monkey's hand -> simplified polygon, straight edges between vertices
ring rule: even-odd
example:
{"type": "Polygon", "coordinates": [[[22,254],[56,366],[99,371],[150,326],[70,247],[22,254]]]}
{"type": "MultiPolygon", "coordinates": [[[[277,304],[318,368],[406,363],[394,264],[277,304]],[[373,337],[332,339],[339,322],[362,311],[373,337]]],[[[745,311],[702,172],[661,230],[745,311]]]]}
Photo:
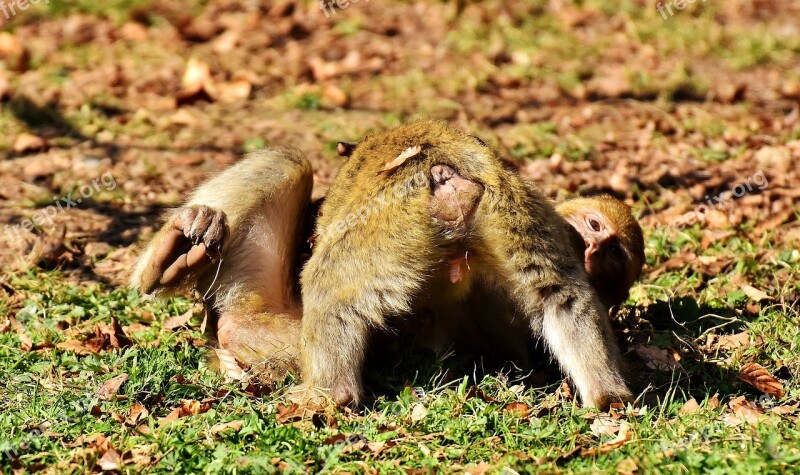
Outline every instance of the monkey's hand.
{"type": "Polygon", "coordinates": [[[162,230],[157,245],[141,277],[141,289],[148,294],[157,287],[175,285],[189,275],[203,269],[221,256],[223,246],[229,234],[229,229],[225,213],[203,205],[192,205],[180,209],[175,213],[170,221],[162,230]]]}

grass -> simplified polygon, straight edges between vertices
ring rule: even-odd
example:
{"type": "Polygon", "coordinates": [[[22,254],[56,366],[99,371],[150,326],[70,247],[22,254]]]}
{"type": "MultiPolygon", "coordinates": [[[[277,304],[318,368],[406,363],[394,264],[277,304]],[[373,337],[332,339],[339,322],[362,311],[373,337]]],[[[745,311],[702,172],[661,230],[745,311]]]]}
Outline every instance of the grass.
{"type": "MultiPolygon", "coordinates": [[[[189,329],[164,329],[163,319],[183,314],[192,307],[187,300],[143,301],[135,292],[101,286],[72,286],[57,271],[10,275],[5,287],[18,290],[0,301],[0,322],[15,313],[19,327],[0,333],[0,448],[4,473],[15,469],[81,473],[100,463],[109,443],[120,455],[122,472],[183,473],[348,472],[421,473],[439,470],[477,471],[488,469],[490,473],[559,472],[579,473],[618,470],[622,473],[691,473],[710,470],[720,473],[786,473],[800,458],[800,434],[794,417],[768,413],[769,409],[796,399],[798,386],[790,380],[783,400],[761,395],[734,377],[740,364],[747,361],[786,367],[792,375],[800,369],[796,310],[776,304],[766,305],[754,316],[740,315],[746,296],[727,304],[706,299],[700,306],[692,299],[665,300],[669,288],[682,295],[684,286],[693,287],[691,270],[684,268],[663,275],[649,285],[634,289],[641,307],[629,308],[624,326],[634,331],[625,338],[661,348],[675,348],[683,357],[680,368],[665,371],[645,369],[639,378],[642,395],[638,409],[627,407],[603,417],[559,395],[559,379],[536,385],[518,383],[510,374],[490,373],[475,381],[469,376],[448,376],[446,362],[409,353],[377,369],[384,395],[362,412],[332,411],[304,419],[293,417],[281,395],[281,388],[262,388],[244,383],[224,383],[206,367],[199,315],[189,323],[189,329]],[[95,326],[114,317],[131,336],[132,345],[82,356],[53,346],[77,336],[91,334],[95,326]],[[732,351],[700,349],[709,336],[745,330],[762,343],[732,351]],[[752,424],[734,419],[727,403],[738,394],[759,403],[767,412],[752,424]],[[618,436],[597,434],[597,420],[630,426],[630,441],[605,453],[591,453],[618,436]],[[164,418],[189,400],[206,407],[167,423],[164,418]],[[128,375],[117,394],[104,398],[101,389],[106,381],[122,374],[128,375]],[[727,327],[711,329],[701,316],[717,314],[727,327]],[[701,407],[681,416],[681,407],[693,396],[701,407]],[[130,411],[140,404],[148,413],[138,419],[130,411]],[[644,331],[631,321],[646,322],[653,327],[644,331]],[[19,332],[29,337],[32,348],[27,348],[19,332]],[[716,392],[721,404],[708,403],[716,392]],[[648,318],[638,321],[637,311],[648,318]]],[[[727,275],[707,284],[706,295],[725,287],[727,275]]],[[[767,278],[770,270],[755,266],[752,271],[767,278]]]]}
{"type": "MultiPolygon", "coordinates": [[[[579,407],[564,389],[558,371],[540,367],[526,380],[514,371],[476,373],[462,361],[403,349],[395,359],[377,361],[369,373],[376,400],[359,412],[331,411],[300,417],[282,396],[295,376],[271,388],[248,382],[226,383],[208,367],[199,311],[183,328],[171,329],[167,320],[193,311],[190,300],[149,301],[124,288],[74,282],[91,278],[71,271],[39,270],[0,273],[0,472],[91,473],[104,468],[129,473],[363,473],[599,473],[790,473],[800,460],[800,434],[793,405],[800,397],[796,376],[800,371],[797,295],[800,290],[797,250],[775,238],[754,239],[747,220],[730,235],[704,244],[701,227],[647,229],[647,272],[618,318],[617,328],[640,398],[637,405],[605,414],[579,407]],[[759,363],[783,381],[785,394],[781,399],[763,394],[737,377],[744,363],[759,363]],[[103,340],[98,351],[80,355],[63,344],[93,338],[103,340]],[[661,366],[649,368],[635,350],[643,348],[672,356],[661,366]],[[764,291],[772,298],[757,302],[744,290],[744,283],[764,291]],[[723,344],[746,332],[745,346],[723,344]],[[759,407],[742,410],[740,396],[759,407]],[[696,258],[664,264],[692,252],[696,258]],[[110,381],[127,378],[113,391],[110,381]]],[[[16,135],[26,130],[47,135],[55,155],[101,134],[139,153],[123,165],[139,173],[128,180],[173,185],[157,151],[178,141],[191,145],[240,143],[243,151],[300,139],[300,147],[312,153],[315,140],[324,147],[317,155],[334,161],[337,140],[351,140],[419,115],[462,120],[456,113],[466,110],[480,136],[520,161],[561,155],[568,162],[596,161],[607,132],[636,133],[645,126],[637,120],[669,120],[677,134],[655,135],[655,148],[664,151],[676,141],[686,144],[684,156],[710,167],[738,159],[749,150],[745,138],[766,134],[759,105],[740,101],[722,113],[706,95],[713,84],[705,70],[721,71],[726,81],[736,72],[769,66],[788,79],[800,48],[800,39],[773,31],[768,24],[719,24],[714,16],[726,14],[721,2],[698,3],[668,21],[639,1],[586,0],[575,7],[602,16],[587,28],[571,28],[544,0],[528,2],[489,2],[492,22],[478,15],[481,6],[470,3],[434,44],[447,50],[448,69],[425,66],[427,51],[401,51],[383,73],[343,78],[340,86],[356,99],[367,90],[384,97],[380,104],[339,109],[327,107],[321,88],[307,88],[308,72],[283,73],[284,63],[229,55],[218,59],[201,45],[151,41],[65,44],[47,61],[34,54],[29,67],[41,75],[40,85],[59,89],[80,73],[114,63],[135,65],[148,74],[171,64],[177,81],[186,58],[198,56],[218,66],[220,79],[244,67],[260,78],[282,78],[256,88],[249,102],[229,106],[199,103],[192,111],[204,127],[169,126],[172,114],[138,105],[126,111],[126,97],[106,91],[68,108],[35,92],[14,95],[0,111],[0,150],[10,152],[16,135]],[[550,108],[526,91],[548,85],[565,92],[551,108],[614,108],[575,99],[601,72],[600,65],[614,65],[626,74],[638,116],[565,127],[562,116],[488,126],[464,102],[518,92],[506,100],[527,113],[550,108]],[[638,53],[648,46],[660,60],[654,69],[638,68],[638,53]],[[286,136],[275,135],[273,122],[257,126],[264,117],[279,123],[286,136]],[[736,147],[721,141],[739,135],[736,147]]],[[[134,8],[149,26],[167,23],[150,1],[120,0],[109,3],[83,1],[41,4],[16,20],[21,24],[63,19],[75,13],[105,17],[117,26],[130,20],[134,8]]],[[[378,35],[361,5],[337,16],[336,38],[367,56],[378,35]]],[[[660,211],[672,205],[668,189],[650,188],[632,193],[641,207],[646,201],[660,211]]],[[[125,188],[121,176],[119,189],[94,197],[101,202],[131,200],[138,187],[125,188]]],[[[773,133],[777,146],[800,137],[796,126],[773,133]]],[[[21,88],[32,81],[21,74],[10,74],[9,85],[21,88]]],[[[25,205],[42,206],[53,202],[50,193],[25,205]]],[[[70,178],[52,192],[73,190],[70,178]]],[[[192,2],[191,12],[199,13],[207,2],[192,2]]]]}

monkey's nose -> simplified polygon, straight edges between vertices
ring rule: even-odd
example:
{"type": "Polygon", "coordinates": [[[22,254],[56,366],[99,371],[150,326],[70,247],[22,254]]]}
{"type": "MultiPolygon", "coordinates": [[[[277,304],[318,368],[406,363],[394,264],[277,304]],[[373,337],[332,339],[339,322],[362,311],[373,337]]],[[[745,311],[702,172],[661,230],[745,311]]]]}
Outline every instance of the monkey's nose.
{"type": "Polygon", "coordinates": [[[586,241],[585,244],[585,258],[588,259],[594,254],[597,252],[599,248],[598,248],[597,244],[593,241],[586,241]]]}

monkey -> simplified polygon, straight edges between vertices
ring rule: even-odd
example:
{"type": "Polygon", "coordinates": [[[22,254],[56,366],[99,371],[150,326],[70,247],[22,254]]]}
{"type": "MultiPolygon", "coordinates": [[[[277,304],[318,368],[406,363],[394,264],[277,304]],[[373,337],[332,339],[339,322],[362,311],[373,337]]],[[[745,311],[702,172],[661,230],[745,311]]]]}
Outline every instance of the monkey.
{"type": "Polygon", "coordinates": [[[356,222],[355,211],[378,195],[385,198],[378,219],[367,219],[351,232],[344,226],[336,226],[344,232],[320,234],[301,273],[302,315],[301,369],[305,387],[324,388],[337,404],[359,403],[363,397],[361,375],[367,346],[375,330],[386,327],[388,319],[412,315],[419,302],[443,305],[452,297],[448,293],[432,294],[440,280],[449,279],[448,259],[456,249],[472,250],[471,280],[478,280],[503,292],[534,334],[540,337],[577,386],[584,404],[603,408],[615,401],[630,400],[631,394],[625,382],[618,349],[600,301],[591,288],[583,265],[570,246],[568,224],[536,187],[503,166],[494,151],[465,134],[438,122],[410,123],[367,138],[357,146],[332,183],[315,229],[330,229],[338,223],[356,222]],[[448,171],[444,166],[454,169],[461,177],[484,188],[470,216],[464,216],[466,226],[454,226],[430,217],[429,201],[436,188],[416,187],[403,194],[403,177],[422,173],[446,184],[448,171]],[[389,167],[406,151],[417,146],[419,151],[396,167],[389,167]],[[386,194],[403,195],[403,199],[385,200],[386,194]],[[392,173],[402,167],[403,173],[392,173]]]}
{"type": "MultiPolygon", "coordinates": [[[[585,267],[590,279],[590,283],[597,293],[605,307],[610,310],[614,309],[627,299],[631,286],[641,275],[645,257],[643,233],[641,227],[635,219],[629,206],[608,194],[601,194],[593,196],[574,198],[557,205],[555,210],[571,224],[570,236],[576,253],[584,258],[585,267]]],[[[455,174],[450,185],[460,196],[469,195],[476,192],[463,178],[455,174]]],[[[431,201],[432,214],[436,215],[436,208],[451,206],[459,202],[449,197],[438,197],[434,195],[431,201]]],[[[348,158],[358,144],[351,142],[337,142],[337,155],[348,158]]],[[[467,263],[462,259],[453,259],[451,269],[453,278],[462,275],[463,267],[467,263]]],[[[470,136],[481,142],[486,144],[475,136],[470,136]]]]}
{"type": "Polygon", "coordinates": [[[630,207],[609,195],[602,194],[597,196],[576,198],[562,203],[556,206],[556,211],[567,220],[574,230],[573,236],[574,246],[577,253],[584,256],[585,266],[591,284],[605,307],[612,310],[628,298],[630,288],[641,275],[645,259],[643,231],[633,216],[630,207]]]}
{"type": "Polygon", "coordinates": [[[182,208],[173,213],[142,254],[133,271],[131,284],[147,293],[171,294],[193,286],[210,290],[206,303],[215,319],[217,344],[248,365],[268,360],[277,368],[297,368],[296,354],[302,354],[302,373],[306,387],[327,387],[337,404],[358,403],[364,395],[360,380],[366,346],[374,330],[385,326],[390,318],[414,314],[415,309],[458,302],[474,282],[507,295],[515,310],[524,316],[531,331],[542,337],[577,386],[584,402],[601,408],[616,400],[628,400],[631,396],[622,376],[619,353],[585,271],[569,242],[568,225],[535,187],[500,165],[495,153],[479,141],[437,122],[416,122],[369,138],[355,147],[352,158],[343,166],[321,208],[314,249],[302,272],[300,291],[292,280],[306,219],[301,219],[310,203],[311,169],[302,154],[291,149],[254,152],[199,188],[182,208]],[[437,211],[431,203],[460,177],[480,191],[448,211],[437,211]],[[452,257],[464,249],[474,254],[468,278],[453,275],[452,257]],[[400,165],[402,173],[384,169],[392,157],[419,143],[422,150],[400,165]],[[410,188],[400,178],[422,174],[434,185],[410,188]],[[371,202],[376,215],[362,220],[350,210],[357,209],[371,202]],[[399,186],[408,191],[402,200],[387,199],[386,191],[397,191],[399,186]],[[344,232],[318,233],[338,223],[344,232]]]}

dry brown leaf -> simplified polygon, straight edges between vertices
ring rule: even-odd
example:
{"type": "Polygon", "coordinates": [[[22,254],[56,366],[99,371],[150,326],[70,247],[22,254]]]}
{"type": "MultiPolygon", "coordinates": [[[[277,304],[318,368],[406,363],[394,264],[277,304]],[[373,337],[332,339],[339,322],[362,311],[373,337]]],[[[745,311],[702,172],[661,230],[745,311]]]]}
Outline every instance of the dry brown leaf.
{"type": "Polygon", "coordinates": [[[565,380],[560,387],[555,391],[556,398],[565,400],[570,401],[574,399],[570,386],[569,386],[565,380]]]}
{"type": "Polygon", "coordinates": [[[411,417],[411,422],[417,422],[423,420],[426,416],[428,411],[422,403],[418,403],[412,408],[411,417]]]}
{"type": "Polygon", "coordinates": [[[195,58],[191,58],[188,62],[182,80],[182,94],[196,94],[208,84],[211,82],[211,75],[209,66],[205,63],[195,58]]]}
{"type": "Polygon", "coordinates": [[[749,285],[742,285],[741,288],[745,295],[755,302],[759,302],[765,300],[771,300],[768,294],[756,288],[749,285]]]}
{"type": "Polygon", "coordinates": [[[681,408],[679,412],[680,415],[683,416],[687,415],[694,414],[700,411],[700,406],[694,398],[690,398],[692,399],[687,400],[681,408]]]}
{"type": "Polygon", "coordinates": [[[20,348],[24,351],[28,352],[32,350],[33,348],[33,344],[32,340],[27,334],[23,333],[19,333],[18,336],[20,340],[20,348]]]}
{"type": "Polygon", "coordinates": [[[252,86],[249,81],[242,79],[238,79],[230,82],[216,84],[216,98],[223,102],[234,102],[246,99],[249,97],[252,90],[252,86]]]}
{"type": "Polygon", "coordinates": [[[15,153],[20,154],[44,149],[46,146],[46,142],[41,137],[27,133],[22,133],[14,140],[13,149],[15,153]]]}
{"type": "Polygon", "coordinates": [[[7,317],[4,321],[0,322],[0,334],[8,332],[11,329],[12,325],[11,320],[7,317]]]}
{"type": "Polygon", "coordinates": [[[97,391],[98,397],[102,400],[110,400],[112,395],[116,395],[124,382],[128,380],[128,373],[123,373],[114,377],[113,377],[101,384],[97,391]]]}
{"type": "Polygon", "coordinates": [[[614,439],[595,448],[583,449],[581,451],[581,456],[595,456],[607,453],[615,449],[624,445],[632,440],[631,427],[626,421],[620,421],[620,426],[617,435],[614,439]]]}
{"type": "Polygon", "coordinates": [[[490,403],[499,403],[500,401],[487,394],[484,390],[477,386],[471,386],[467,392],[465,396],[465,400],[468,400],[474,397],[478,397],[485,402],[490,403]]]}
{"type": "Polygon", "coordinates": [[[306,409],[297,404],[298,403],[293,403],[289,406],[285,406],[279,405],[277,408],[276,421],[281,424],[287,424],[285,423],[301,420],[306,413],[306,409]]]}
{"type": "Polygon", "coordinates": [[[664,349],[652,346],[640,345],[635,348],[635,351],[640,358],[645,361],[647,367],[653,369],[666,370],[670,370],[674,368],[680,368],[679,355],[672,349],[664,349]]]}
{"type": "Polygon", "coordinates": [[[391,161],[386,163],[384,167],[379,172],[386,172],[391,171],[399,167],[409,159],[417,155],[421,152],[421,146],[417,145],[409,148],[400,153],[396,158],[391,161]]]}
{"type": "Polygon", "coordinates": [[[102,470],[107,471],[118,471],[121,466],[121,455],[113,448],[109,448],[98,461],[98,464],[102,470]]]}
{"type": "Polygon", "coordinates": [[[756,363],[748,363],[741,367],[738,378],[766,394],[770,395],[777,398],[782,398],[784,394],[783,385],[762,366],[756,363]]]}
{"type": "Polygon", "coordinates": [[[708,404],[708,408],[712,409],[716,409],[720,407],[719,395],[716,392],[708,401],[707,406],[708,404]]]}
{"type": "MultiPolygon", "coordinates": [[[[739,333],[731,335],[722,335],[718,337],[718,345],[720,349],[731,350],[740,347],[750,346],[751,335],[746,331],[744,331],[739,333]]],[[[762,341],[761,336],[754,339],[754,344],[759,345],[762,341]]]]}
{"type": "Polygon", "coordinates": [[[86,346],[81,342],[77,340],[69,340],[57,344],[56,348],[66,351],[72,352],[81,355],[85,355],[97,353],[95,349],[86,346]]]}
{"type": "Polygon", "coordinates": [[[238,432],[242,428],[244,424],[244,420],[235,420],[231,421],[217,424],[211,427],[210,432],[213,435],[219,434],[219,433],[230,430],[234,432],[238,432]]]}
{"type": "Polygon", "coordinates": [[[800,401],[793,404],[788,404],[774,407],[769,411],[775,414],[782,415],[786,415],[793,414],[798,411],[798,408],[800,408],[800,401]]]}
{"type": "Polygon", "coordinates": [[[593,434],[597,436],[610,436],[618,433],[621,427],[622,420],[606,417],[599,416],[594,419],[590,425],[590,429],[593,434]]]}
{"type": "Polygon", "coordinates": [[[731,400],[729,403],[732,413],[727,415],[723,418],[723,422],[728,426],[734,426],[739,424],[745,422],[751,425],[757,425],[759,422],[762,414],[758,407],[755,403],[746,400],[744,396],[740,396],[731,400]]]}
{"type": "Polygon", "coordinates": [[[513,402],[506,405],[503,410],[519,418],[524,419],[529,417],[531,411],[530,407],[526,404],[522,402],[513,402]]]}
{"type": "Polygon", "coordinates": [[[136,426],[147,418],[149,414],[149,412],[142,404],[138,403],[134,403],[131,407],[128,415],[125,421],[126,424],[132,426],[136,426]]]}
{"type": "Polygon", "coordinates": [[[191,307],[188,311],[181,315],[177,316],[170,317],[164,320],[162,328],[169,330],[173,330],[181,327],[186,325],[191,319],[194,313],[194,307],[191,307]]]}

